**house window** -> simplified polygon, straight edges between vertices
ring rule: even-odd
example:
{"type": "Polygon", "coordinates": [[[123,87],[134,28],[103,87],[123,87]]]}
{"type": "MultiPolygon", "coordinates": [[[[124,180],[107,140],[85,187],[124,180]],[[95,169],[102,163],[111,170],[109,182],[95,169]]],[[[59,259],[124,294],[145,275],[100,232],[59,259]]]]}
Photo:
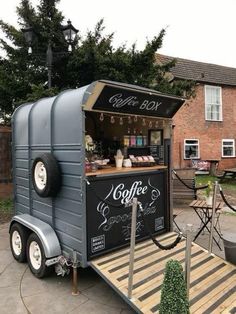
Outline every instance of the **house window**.
{"type": "Polygon", "coordinates": [[[194,159],[199,158],[199,140],[195,139],[185,139],[184,142],[184,159],[194,159]]]}
{"type": "Polygon", "coordinates": [[[233,139],[223,139],[222,142],[222,157],[235,157],[235,140],[233,139]]]}
{"type": "Polygon", "coordinates": [[[209,86],[205,86],[205,114],[206,120],[217,121],[222,121],[222,104],[221,87],[209,86]]]}

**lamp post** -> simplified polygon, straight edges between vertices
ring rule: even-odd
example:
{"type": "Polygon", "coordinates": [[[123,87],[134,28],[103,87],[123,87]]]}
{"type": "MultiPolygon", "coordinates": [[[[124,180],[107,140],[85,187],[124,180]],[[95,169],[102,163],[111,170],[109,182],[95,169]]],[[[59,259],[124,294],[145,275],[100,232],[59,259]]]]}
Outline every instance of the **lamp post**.
{"type": "MultiPolygon", "coordinates": [[[[72,25],[70,20],[68,20],[66,25],[61,27],[62,32],[66,41],[68,45],[68,51],[71,52],[72,50],[72,46],[75,40],[78,30],[72,25]]],[[[52,72],[53,58],[52,43],[50,38],[49,38],[47,47],[46,56],[46,62],[48,74],[48,88],[52,88],[52,72]]],[[[30,55],[32,52],[32,45],[34,36],[36,35],[33,28],[34,27],[28,26],[24,29],[22,29],[26,42],[29,45],[28,52],[30,55]]]]}

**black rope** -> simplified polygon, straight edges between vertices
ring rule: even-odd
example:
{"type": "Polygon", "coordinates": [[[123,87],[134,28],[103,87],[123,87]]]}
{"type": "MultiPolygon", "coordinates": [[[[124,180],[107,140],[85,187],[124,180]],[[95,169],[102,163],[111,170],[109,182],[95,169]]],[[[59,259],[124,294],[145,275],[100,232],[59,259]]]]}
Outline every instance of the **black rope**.
{"type": "Polygon", "coordinates": [[[208,187],[208,185],[197,187],[192,187],[188,185],[179,177],[177,173],[173,170],[173,172],[179,181],[189,189],[196,191],[199,190],[204,189],[208,187]]]}
{"type": "Polygon", "coordinates": [[[169,250],[175,247],[181,241],[182,235],[183,234],[180,234],[178,235],[173,243],[167,245],[163,245],[157,240],[155,238],[152,234],[146,221],[145,218],[142,208],[140,208],[140,211],[142,219],[143,220],[145,229],[148,234],[155,245],[162,250],[169,250]]]}
{"type": "Polygon", "coordinates": [[[223,200],[228,207],[235,212],[236,212],[236,209],[230,205],[226,199],[224,194],[220,185],[219,186],[220,194],[223,200]]]}
{"type": "Polygon", "coordinates": [[[124,204],[114,204],[105,200],[97,194],[95,190],[92,186],[90,182],[87,179],[86,182],[89,187],[90,185],[90,187],[93,191],[96,197],[101,201],[107,205],[110,206],[118,208],[126,207],[125,206],[124,204]]]}

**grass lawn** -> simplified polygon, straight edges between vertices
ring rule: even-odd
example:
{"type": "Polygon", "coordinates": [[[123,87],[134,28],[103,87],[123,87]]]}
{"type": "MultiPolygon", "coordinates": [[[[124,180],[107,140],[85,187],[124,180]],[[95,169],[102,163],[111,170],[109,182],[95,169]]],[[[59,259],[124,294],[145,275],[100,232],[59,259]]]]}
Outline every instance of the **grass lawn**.
{"type": "MultiPolygon", "coordinates": [[[[203,185],[207,185],[207,184],[210,180],[213,184],[215,181],[219,181],[220,180],[216,177],[207,175],[198,175],[194,178],[196,178],[196,186],[203,185]]],[[[231,193],[230,192],[236,196],[236,180],[232,180],[225,183],[220,183],[221,186],[223,191],[226,191],[227,193],[231,193]]]]}
{"type": "Polygon", "coordinates": [[[10,199],[0,199],[0,223],[2,223],[6,222],[10,220],[13,214],[13,203],[12,199],[8,198],[10,199]]]}

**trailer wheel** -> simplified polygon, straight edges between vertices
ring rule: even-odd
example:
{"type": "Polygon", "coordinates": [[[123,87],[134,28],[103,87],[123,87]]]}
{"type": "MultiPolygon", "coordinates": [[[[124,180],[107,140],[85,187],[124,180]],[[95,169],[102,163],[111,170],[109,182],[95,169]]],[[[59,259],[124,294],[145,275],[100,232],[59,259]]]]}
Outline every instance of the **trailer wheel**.
{"type": "Polygon", "coordinates": [[[42,197],[56,196],[60,188],[61,184],[61,177],[59,165],[57,161],[53,155],[48,153],[45,153],[35,159],[33,163],[32,170],[32,179],[34,188],[37,194],[42,197]]]}
{"type": "Polygon", "coordinates": [[[27,230],[21,225],[17,223],[15,223],[11,226],[10,233],[10,246],[13,257],[19,262],[22,263],[26,261],[26,246],[28,234],[27,230]]]}
{"type": "Polygon", "coordinates": [[[45,263],[46,259],[43,247],[41,242],[37,235],[35,233],[31,233],[28,239],[26,253],[27,251],[27,258],[30,270],[36,277],[41,278],[45,277],[46,276],[50,273],[52,269],[51,267],[47,267],[45,263]]]}

